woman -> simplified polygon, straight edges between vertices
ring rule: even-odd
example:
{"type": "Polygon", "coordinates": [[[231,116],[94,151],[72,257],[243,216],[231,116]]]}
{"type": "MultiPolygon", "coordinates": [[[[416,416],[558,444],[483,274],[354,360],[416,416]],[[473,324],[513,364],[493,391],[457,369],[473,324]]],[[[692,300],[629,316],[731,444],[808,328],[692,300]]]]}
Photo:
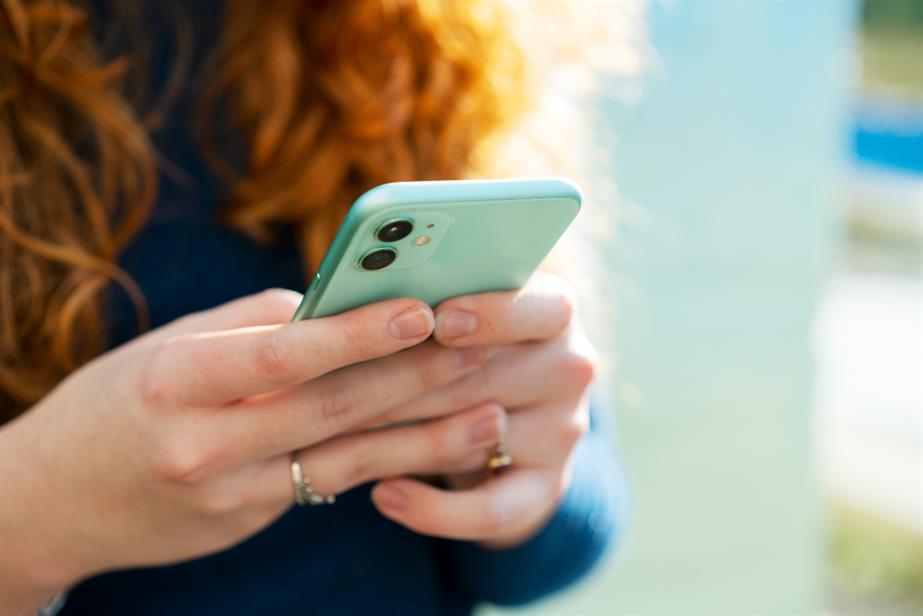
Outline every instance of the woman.
{"type": "Polygon", "coordinates": [[[32,614],[54,597],[59,614],[469,613],[477,602],[521,603],[564,587],[594,563],[613,535],[620,496],[615,468],[603,439],[589,427],[586,392],[594,373],[593,354],[576,319],[571,288],[561,278],[540,274],[522,291],[460,297],[432,309],[413,299],[387,301],[321,320],[287,323],[301,295],[275,288],[303,288],[349,203],[365,189],[385,181],[487,175],[497,167],[490,157],[529,106],[528,71],[513,39],[510,18],[495,3],[229,1],[168,4],[2,0],[0,14],[0,407],[6,420],[0,436],[0,614],[32,614]],[[302,471],[313,494],[334,496],[317,507],[292,507],[294,469],[302,471]],[[500,441],[512,457],[512,467],[495,476],[484,469],[500,441]],[[371,432],[362,428],[406,419],[429,421],[371,432]],[[147,90],[162,94],[148,106],[134,94],[147,90]]]}

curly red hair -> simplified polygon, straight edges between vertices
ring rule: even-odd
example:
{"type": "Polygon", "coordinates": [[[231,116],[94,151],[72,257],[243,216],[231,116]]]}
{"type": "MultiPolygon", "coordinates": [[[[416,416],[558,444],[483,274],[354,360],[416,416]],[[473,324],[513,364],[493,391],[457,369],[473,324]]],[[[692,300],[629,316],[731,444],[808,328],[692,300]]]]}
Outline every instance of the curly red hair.
{"type": "MultiPolygon", "coordinates": [[[[210,80],[202,99],[203,110],[226,109],[247,144],[246,167],[237,169],[218,155],[206,113],[202,113],[203,146],[232,188],[220,211],[224,221],[260,240],[268,240],[281,224],[296,228],[309,269],[318,263],[351,200],[382,181],[467,177],[501,133],[527,109],[531,97],[521,55],[502,5],[495,2],[276,0],[269,2],[227,0],[221,41],[212,54],[210,80]]],[[[0,421],[26,409],[65,376],[104,349],[103,291],[114,281],[130,292],[142,314],[144,301],[131,279],[116,265],[119,252],[144,223],[157,192],[157,162],[144,117],[127,94],[128,77],[144,69],[128,57],[104,60],[91,30],[92,15],[78,3],[61,0],[0,0],[0,421]]]]}

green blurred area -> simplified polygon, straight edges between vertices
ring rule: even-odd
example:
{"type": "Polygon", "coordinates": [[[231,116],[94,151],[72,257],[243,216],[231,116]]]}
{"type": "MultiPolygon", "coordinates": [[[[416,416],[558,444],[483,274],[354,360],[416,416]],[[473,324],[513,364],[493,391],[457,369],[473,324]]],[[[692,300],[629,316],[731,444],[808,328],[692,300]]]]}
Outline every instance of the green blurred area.
{"type": "Polygon", "coordinates": [[[863,87],[869,91],[894,90],[923,98],[923,0],[867,0],[863,3],[862,16],[861,54],[863,67],[863,87]]]}
{"type": "MultiPolygon", "coordinates": [[[[900,606],[905,612],[916,614],[923,613],[923,538],[878,518],[839,503],[831,503],[830,508],[830,557],[834,565],[832,572],[834,586],[840,589],[849,589],[847,599],[852,602],[877,601],[879,605],[900,606]]],[[[899,607],[888,611],[894,614],[899,607]]],[[[865,609],[859,613],[868,613],[865,609]]]]}
{"type": "Polygon", "coordinates": [[[863,87],[868,91],[891,91],[895,90],[908,93],[914,97],[923,99],[923,25],[919,25],[915,30],[907,28],[883,28],[866,31],[861,38],[861,51],[863,63],[863,87]]]}
{"type": "Polygon", "coordinates": [[[917,28],[923,28],[923,3],[919,0],[864,0],[861,12],[863,29],[867,31],[879,28],[904,28],[910,30],[917,28]]]}

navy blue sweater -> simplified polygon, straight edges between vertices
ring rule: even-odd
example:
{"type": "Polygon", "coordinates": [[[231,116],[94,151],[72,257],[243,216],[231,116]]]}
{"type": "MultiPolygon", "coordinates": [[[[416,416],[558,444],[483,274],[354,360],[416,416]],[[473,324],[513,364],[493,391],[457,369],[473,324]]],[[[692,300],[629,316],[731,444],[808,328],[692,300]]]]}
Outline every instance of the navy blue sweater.
{"type": "MultiPolygon", "coordinates": [[[[618,531],[624,506],[624,491],[620,472],[606,438],[599,432],[597,410],[593,429],[578,446],[573,482],[553,519],[542,532],[524,545],[505,551],[487,551],[473,544],[419,536],[382,517],[372,506],[367,485],[343,494],[332,507],[293,508],[262,532],[226,551],[181,564],[108,573],[84,581],[70,591],[61,616],[149,615],[194,616],[250,614],[468,614],[478,602],[513,604],[527,602],[561,589],[585,573],[599,558],[618,531]]],[[[293,238],[285,234],[275,245],[260,245],[215,221],[214,210],[225,188],[206,166],[191,134],[196,82],[193,77],[154,137],[157,147],[186,177],[165,172],[154,216],[125,253],[121,263],[146,293],[154,328],[192,311],[208,308],[269,287],[303,288],[306,279],[293,238]]],[[[115,291],[111,300],[112,344],[120,344],[137,334],[133,310],[125,297],[115,291]]],[[[199,50],[213,42],[217,22],[204,2],[190,2],[199,50]]],[[[154,82],[161,82],[171,63],[168,54],[154,59],[154,82]]]]}

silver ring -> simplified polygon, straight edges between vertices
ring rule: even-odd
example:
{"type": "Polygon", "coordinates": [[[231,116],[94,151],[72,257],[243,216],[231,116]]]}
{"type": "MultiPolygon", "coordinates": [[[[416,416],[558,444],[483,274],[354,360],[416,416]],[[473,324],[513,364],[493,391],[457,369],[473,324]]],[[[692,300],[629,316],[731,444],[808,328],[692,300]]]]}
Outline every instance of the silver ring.
{"type": "Polygon", "coordinates": [[[301,465],[295,458],[293,453],[291,465],[291,474],[294,490],[295,501],[297,505],[302,506],[309,505],[314,506],[327,504],[328,505],[335,503],[335,495],[323,495],[315,491],[312,486],[309,478],[304,475],[301,465]]]}

